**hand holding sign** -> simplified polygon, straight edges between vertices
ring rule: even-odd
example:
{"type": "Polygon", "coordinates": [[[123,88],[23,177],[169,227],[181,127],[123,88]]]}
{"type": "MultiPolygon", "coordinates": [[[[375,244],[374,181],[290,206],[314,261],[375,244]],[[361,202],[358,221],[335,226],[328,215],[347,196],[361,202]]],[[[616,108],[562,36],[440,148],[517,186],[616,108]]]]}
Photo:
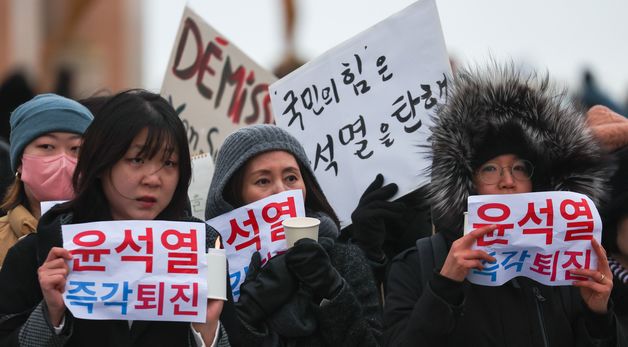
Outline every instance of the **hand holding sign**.
{"type": "Polygon", "coordinates": [[[49,313],[51,322],[54,326],[58,326],[62,321],[66,307],[64,303],[62,294],[66,284],[66,278],[69,272],[69,267],[65,261],[72,259],[71,255],[66,249],[58,247],[53,247],[49,252],[45,262],[39,267],[38,272],[39,283],[42,291],[43,297],[49,313]]]}
{"type": "MultiPolygon", "coordinates": [[[[117,220],[112,221],[62,225],[64,248],[57,252],[67,250],[71,257],[63,298],[66,306],[76,318],[88,319],[153,320],[191,322],[206,322],[207,275],[207,266],[205,254],[205,225],[201,223],[149,220],[117,220]]],[[[222,272],[217,275],[219,280],[223,280],[226,274],[222,272]]],[[[61,253],[50,255],[61,257],[61,253]]]]}
{"type": "MultiPolygon", "coordinates": [[[[498,286],[517,276],[526,276],[546,285],[571,285],[576,281],[587,281],[590,275],[579,276],[572,270],[579,269],[596,269],[599,263],[597,252],[591,246],[591,239],[601,240],[601,220],[593,202],[586,196],[573,192],[536,192],[532,193],[470,196],[468,202],[468,223],[473,229],[491,224],[496,225],[496,231],[478,238],[473,248],[483,250],[497,260],[491,262],[483,261],[483,270],[472,270],[467,277],[470,282],[482,285],[498,286]]],[[[601,274],[594,272],[594,279],[601,278],[601,274]]]]}
{"type": "Polygon", "coordinates": [[[382,174],[378,174],[375,179],[366,189],[359,201],[358,205],[351,215],[353,226],[352,239],[364,252],[369,259],[377,261],[381,261],[385,256],[382,247],[386,239],[387,234],[386,225],[388,220],[393,220],[402,218],[405,205],[400,202],[388,201],[398,192],[398,187],[394,182],[383,186],[384,178],[382,174]]]}
{"type": "Polygon", "coordinates": [[[471,249],[478,239],[496,229],[496,225],[489,225],[474,230],[453,242],[444,264],[440,273],[443,276],[458,282],[462,282],[466,277],[470,269],[474,269],[482,270],[483,266],[481,261],[495,262],[495,258],[491,256],[483,250],[471,249]]]}
{"type": "Polygon", "coordinates": [[[575,281],[573,285],[580,288],[580,292],[586,305],[594,312],[598,314],[605,314],[608,310],[608,303],[613,286],[613,276],[609,266],[605,250],[602,247],[595,239],[591,239],[591,244],[597,255],[598,259],[598,270],[584,269],[574,269],[570,270],[571,274],[585,276],[591,279],[587,281],[575,281]]]}

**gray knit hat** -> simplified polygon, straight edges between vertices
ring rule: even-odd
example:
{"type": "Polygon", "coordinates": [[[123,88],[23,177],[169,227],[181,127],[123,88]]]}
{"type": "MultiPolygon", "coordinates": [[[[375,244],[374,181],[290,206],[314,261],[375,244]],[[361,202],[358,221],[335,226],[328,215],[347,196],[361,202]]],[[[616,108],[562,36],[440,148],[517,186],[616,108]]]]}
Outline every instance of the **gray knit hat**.
{"type": "Polygon", "coordinates": [[[223,197],[223,192],[227,183],[237,170],[251,158],[261,153],[276,150],[282,150],[291,153],[303,167],[307,169],[318,185],[308,159],[302,146],[294,137],[284,130],[274,125],[262,124],[242,128],[229,135],[225,140],[217,155],[213,177],[208,194],[205,216],[207,220],[235,209],[223,197]]]}
{"type": "Polygon", "coordinates": [[[54,94],[41,94],[21,105],[11,114],[10,121],[11,130],[10,135],[10,145],[11,167],[14,173],[20,162],[24,148],[31,142],[38,137],[51,132],[68,132],[72,133],[83,134],[93,119],[93,116],[88,109],[76,101],[54,94]]]}

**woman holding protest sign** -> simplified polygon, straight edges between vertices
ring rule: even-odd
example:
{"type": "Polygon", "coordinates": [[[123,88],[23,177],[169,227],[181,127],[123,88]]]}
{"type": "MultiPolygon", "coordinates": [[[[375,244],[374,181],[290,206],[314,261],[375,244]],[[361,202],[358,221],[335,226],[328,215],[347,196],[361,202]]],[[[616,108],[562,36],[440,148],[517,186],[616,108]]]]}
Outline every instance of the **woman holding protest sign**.
{"type": "Polygon", "coordinates": [[[241,286],[239,301],[234,304],[238,319],[231,326],[225,325],[230,337],[240,337],[243,346],[273,346],[294,345],[323,346],[377,346],[382,327],[377,292],[370,270],[359,248],[336,243],[339,227],[337,218],[322,192],[309,165],[304,149],[296,139],[281,128],[271,125],[254,125],[239,130],[227,137],[217,156],[215,169],[207,200],[206,218],[210,219],[269,196],[288,190],[300,189],[303,193],[307,215],[321,220],[318,242],[307,239],[300,240],[284,254],[273,257],[262,267],[259,252],[254,253],[245,280],[241,286]]]}
{"type": "Polygon", "coordinates": [[[207,323],[189,323],[154,321],[90,320],[75,318],[64,305],[63,294],[69,269],[67,261],[73,257],[62,246],[61,225],[99,221],[122,220],[161,220],[184,221],[189,220],[183,211],[187,201],[187,189],[191,174],[190,156],[183,125],[170,105],[159,95],[140,90],[132,90],[112,96],[102,107],[92,126],[86,131],[73,179],[76,196],[73,200],[55,207],[39,221],[38,232],[21,240],[8,253],[4,267],[0,271],[0,346],[23,345],[118,346],[126,345],[145,346],[228,345],[226,335],[219,328],[218,318],[222,308],[222,301],[207,300],[207,323]]]}
{"type": "Polygon", "coordinates": [[[574,281],[573,286],[555,287],[543,285],[525,277],[517,277],[500,286],[491,287],[472,284],[465,279],[470,270],[479,269],[496,259],[484,251],[471,249],[477,239],[495,230],[495,225],[476,229],[463,236],[463,212],[469,195],[508,194],[553,190],[566,190],[583,193],[599,204],[606,194],[605,179],[608,173],[605,156],[585,126],[583,114],[565,102],[561,94],[555,91],[547,80],[521,74],[512,67],[493,66],[486,71],[462,71],[457,74],[447,105],[440,109],[433,130],[432,145],[433,157],[431,191],[432,213],[438,233],[397,257],[389,272],[385,314],[385,338],[388,345],[419,345],[458,346],[462,345],[533,346],[626,346],[625,334],[617,322],[609,296],[612,288],[612,276],[603,248],[593,239],[591,245],[598,258],[597,270],[574,269],[571,274],[588,277],[589,281],[574,281]]]}
{"type": "Polygon", "coordinates": [[[92,112],[77,102],[55,94],[42,94],[19,106],[12,114],[10,120],[11,129],[10,144],[11,168],[15,174],[15,178],[9,188],[0,208],[8,213],[0,219],[0,268],[2,265],[6,254],[19,238],[36,231],[37,222],[40,217],[40,203],[44,201],[67,200],[73,197],[71,178],[74,170],[82,135],[93,119],[92,112]]]}

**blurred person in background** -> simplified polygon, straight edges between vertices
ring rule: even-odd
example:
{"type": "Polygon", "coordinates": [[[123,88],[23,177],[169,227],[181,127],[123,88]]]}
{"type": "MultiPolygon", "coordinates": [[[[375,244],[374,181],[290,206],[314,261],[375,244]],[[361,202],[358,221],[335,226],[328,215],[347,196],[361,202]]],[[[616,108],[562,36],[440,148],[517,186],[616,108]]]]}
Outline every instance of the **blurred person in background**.
{"type": "Polygon", "coordinates": [[[11,114],[10,123],[11,127],[10,140],[10,163],[14,178],[0,206],[8,214],[0,219],[0,267],[8,251],[20,238],[36,231],[41,212],[40,205],[42,201],[68,200],[74,196],[71,182],[83,134],[94,118],[89,110],[77,102],[55,94],[42,94],[21,105],[11,114]]]}

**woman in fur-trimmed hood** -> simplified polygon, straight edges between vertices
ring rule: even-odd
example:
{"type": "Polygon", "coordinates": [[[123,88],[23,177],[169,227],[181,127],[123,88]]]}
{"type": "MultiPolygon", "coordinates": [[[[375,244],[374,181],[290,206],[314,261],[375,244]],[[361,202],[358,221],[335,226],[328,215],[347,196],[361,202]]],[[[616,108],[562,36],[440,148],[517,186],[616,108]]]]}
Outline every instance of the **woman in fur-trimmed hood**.
{"type": "Polygon", "coordinates": [[[477,193],[473,181],[474,170],[483,162],[499,154],[511,152],[519,154],[534,163],[533,191],[556,190],[573,191],[588,195],[598,206],[606,198],[607,190],[606,183],[610,174],[605,155],[587,128],[585,121],[585,113],[567,100],[564,92],[555,88],[547,77],[541,78],[534,75],[524,75],[511,67],[496,67],[486,71],[461,71],[457,76],[447,105],[441,108],[433,128],[432,143],[433,154],[431,196],[433,218],[438,231],[446,233],[449,239],[456,239],[462,235],[462,214],[466,209],[467,197],[477,193]]]}
{"type": "Polygon", "coordinates": [[[605,198],[608,167],[603,152],[586,128],[584,114],[566,101],[564,93],[555,89],[547,79],[520,73],[512,66],[502,67],[495,64],[484,70],[462,70],[456,75],[447,104],[440,108],[432,130],[433,157],[431,191],[432,213],[437,232],[430,240],[432,255],[419,254],[418,246],[403,253],[394,260],[389,273],[385,312],[385,340],[388,345],[473,346],[626,346],[624,331],[618,325],[609,297],[612,286],[612,275],[603,249],[594,241],[593,246],[599,258],[598,270],[572,270],[573,274],[589,277],[592,281],[575,281],[573,286],[549,287],[524,277],[517,277],[500,286],[491,287],[472,284],[465,279],[471,269],[481,267],[482,261],[495,262],[494,258],[484,251],[470,249],[476,239],[495,230],[490,226],[479,228],[463,236],[463,216],[468,196],[474,194],[509,194],[551,190],[567,190],[586,194],[597,204],[605,198]]]}

